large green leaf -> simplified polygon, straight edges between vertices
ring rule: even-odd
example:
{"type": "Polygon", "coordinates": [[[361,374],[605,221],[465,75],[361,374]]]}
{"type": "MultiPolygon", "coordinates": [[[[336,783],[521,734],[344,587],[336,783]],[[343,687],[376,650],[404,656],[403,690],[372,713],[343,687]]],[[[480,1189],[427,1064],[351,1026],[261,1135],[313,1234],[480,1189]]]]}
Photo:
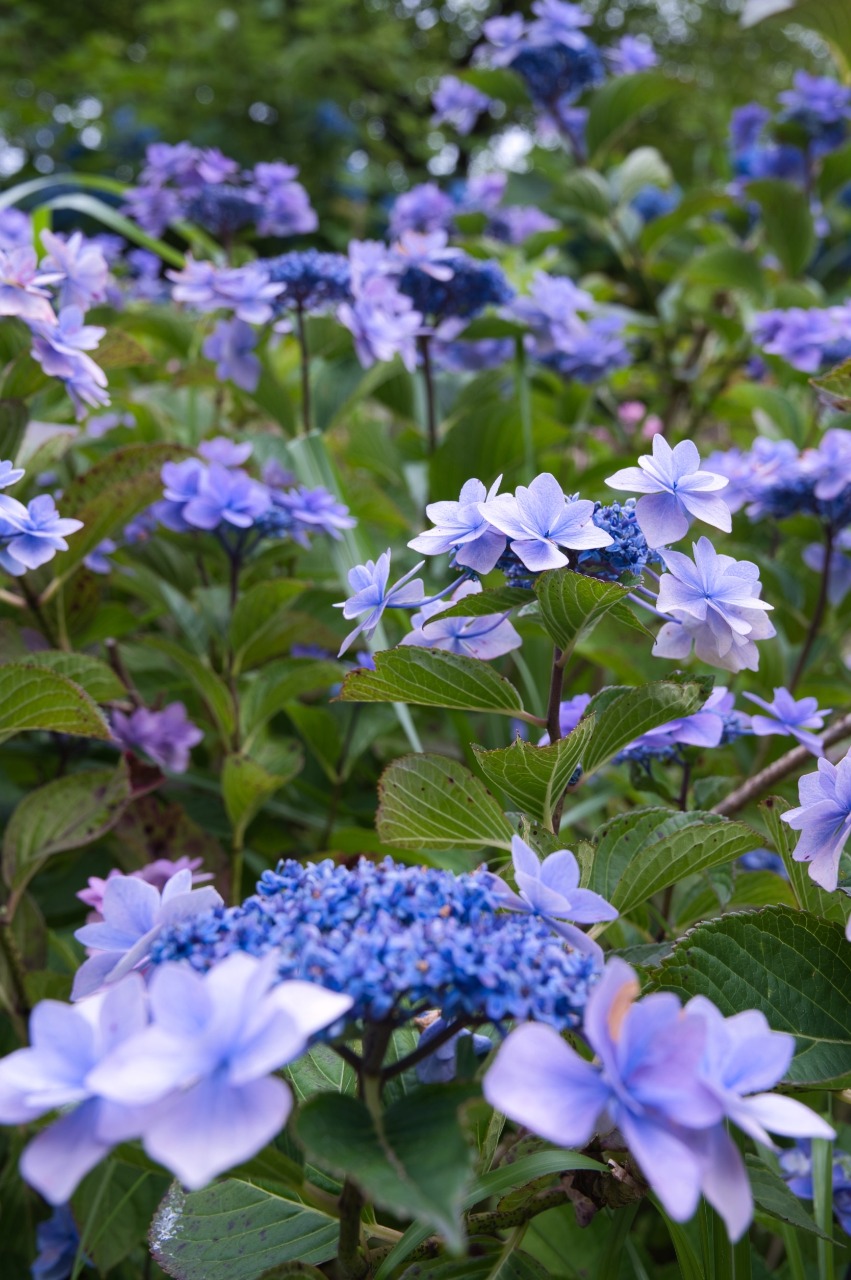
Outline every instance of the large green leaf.
{"type": "Polygon", "coordinates": [[[765,283],[759,263],[752,253],[727,244],[716,244],[707,248],[690,258],[683,271],[684,278],[691,283],[706,285],[716,289],[743,290],[759,297],[765,292],[765,283]]]}
{"type": "Polygon", "coordinates": [[[376,828],[383,843],[405,849],[481,848],[490,846],[510,850],[513,829],[494,799],[481,782],[460,763],[435,755],[407,755],[392,763],[384,772],[379,783],[380,804],[376,818],[376,828]]]}
{"type": "Polygon", "coordinates": [[[794,851],[798,837],[780,817],[791,807],[782,797],[773,796],[761,803],[760,808],[766,820],[775,849],[783,861],[794,897],[801,909],[844,926],[851,914],[851,898],[840,892],[828,893],[813,881],[809,873],[809,863],[794,860],[794,851]]]}
{"type": "Polygon", "coordinates": [[[677,93],[681,87],[677,81],[658,72],[649,71],[618,77],[610,80],[594,94],[591,102],[586,133],[588,153],[593,157],[613,144],[627,127],[636,121],[644,111],[657,106],[677,93]]]}
{"type": "Polygon", "coordinates": [[[746,825],[719,818],[711,813],[674,811],[664,808],[651,808],[618,815],[595,833],[596,843],[589,885],[625,914],[661,890],[687,876],[727,863],[760,845],[760,835],[746,825]]]}
{"type": "Polygon", "coordinates": [[[69,210],[92,218],[131,241],[155,254],[171,266],[181,268],[185,265],[184,255],[167,243],[146,233],[134,222],[103,201],[86,193],[72,193],[52,198],[44,207],[53,210],[69,210]]]}
{"type": "Polygon", "coordinates": [[[506,612],[533,603],[535,599],[534,593],[523,588],[504,587],[482,591],[481,593],[467,596],[451,607],[441,612],[440,618],[488,616],[506,612]]]}
{"type": "Polygon", "coordinates": [[[846,0],[746,0],[741,19],[742,25],[747,27],[769,18],[775,18],[786,23],[793,22],[816,31],[832,43],[845,59],[846,63],[851,64],[851,11],[846,0]]]}
{"type": "Polygon", "coordinates": [[[105,768],[84,771],[59,778],[29,792],[16,807],[6,827],[3,840],[3,878],[9,888],[19,893],[47,860],[55,853],[90,844],[114,826],[133,794],[126,765],[117,769],[105,768]]]}
{"type": "Polygon", "coordinates": [[[729,915],[699,926],[687,934],[654,972],[654,985],[689,997],[699,994],[709,997],[726,1016],[754,1007],[762,1011],[773,1029],[795,1035],[798,1049],[785,1079],[801,1087],[846,1087],[851,1080],[851,950],[840,925],[819,919],[808,912],[777,906],[754,912],[729,915]]]}
{"type": "Polygon", "coordinates": [[[164,1272],[176,1280],[254,1280],[273,1265],[295,1260],[319,1265],[336,1256],[339,1222],[331,1216],[232,1177],[200,1191],[185,1194],[175,1182],[153,1219],[150,1232],[151,1253],[164,1272]]]}
{"type": "Polygon", "coordinates": [[[357,669],[346,676],[340,695],[340,700],[355,702],[402,702],[415,705],[490,712],[514,716],[522,712],[522,704],[517,689],[486,663],[440,650],[409,646],[375,653],[375,670],[357,669]]]}
{"type": "Polygon", "coordinates": [[[353,1068],[340,1057],[329,1045],[320,1042],[315,1044],[302,1056],[287,1066],[286,1072],[298,1102],[302,1102],[319,1093],[335,1092],[353,1094],[357,1087],[357,1077],[353,1068]]]}
{"type": "Polygon", "coordinates": [[[699,680],[682,680],[674,678],[636,687],[616,686],[604,689],[592,699],[586,713],[595,715],[596,727],[590,743],[583,753],[583,769],[586,778],[639,736],[677,717],[689,715],[696,711],[708,695],[708,686],[699,680]]]}
{"type": "Polygon", "coordinates": [[[625,602],[631,590],[617,583],[606,582],[579,574],[567,569],[559,569],[542,574],[536,579],[535,590],[540,604],[543,623],[548,633],[565,655],[569,655],[577,643],[589,635],[602,617],[611,612],[621,624],[646,633],[645,629],[625,602]]]}
{"type": "Polygon", "coordinates": [[[240,596],[234,609],[229,632],[229,642],[234,654],[235,670],[256,665],[285,651],[279,648],[280,634],[288,632],[288,622],[293,601],[306,590],[306,584],[290,579],[255,584],[240,596]]]}
{"type": "Polygon", "coordinates": [[[165,655],[189,680],[203,699],[222,736],[228,741],[235,731],[236,718],[232,695],[223,679],[207,665],[205,661],[191,653],[178,643],[159,636],[149,636],[144,639],[145,646],[165,655]]]}
{"type": "Polygon", "coordinates": [[[537,746],[518,738],[507,748],[488,750],[477,746],[473,747],[480,768],[489,782],[502,790],[526,814],[540,820],[548,827],[552,826],[553,811],[581,760],[583,751],[595,728],[594,716],[583,719],[569,735],[550,745],[537,746]]]}
{"type": "Polygon", "coordinates": [[[79,685],[58,672],[21,663],[0,665],[0,742],[26,730],[45,730],[107,740],[111,737],[108,724],[93,700],[79,685]]]}
{"type": "Polygon", "coordinates": [[[240,720],[243,733],[248,740],[291,702],[302,695],[328,689],[340,680],[346,669],[341,664],[327,660],[312,660],[295,658],[271,662],[242,686],[240,701],[240,720]]]}
{"type": "Polygon", "coordinates": [[[847,413],[851,410],[851,360],[847,359],[824,374],[810,380],[817,391],[821,400],[832,408],[840,412],[847,413]]]}
{"type": "Polygon", "coordinates": [[[802,272],[810,260],[817,245],[808,195],[792,183],[776,179],[762,179],[747,184],[747,194],[760,205],[767,241],[788,274],[794,276],[802,272]]]}
{"type": "Polygon", "coordinates": [[[82,520],[84,527],[71,537],[69,548],[56,563],[61,579],[65,579],[93,549],[119,526],[124,525],[162,495],[161,469],[164,463],[179,460],[190,453],[184,446],[156,443],[129,444],[112,452],[68,485],[63,496],[62,515],[82,520]]]}
{"type": "Polygon", "coordinates": [[[289,739],[287,744],[278,754],[274,769],[269,769],[245,753],[232,753],[225,757],[221,774],[222,794],[227,813],[234,830],[234,838],[237,845],[241,845],[247,827],[268,799],[298,773],[303,765],[303,757],[299,744],[289,739]]]}
{"type": "Polygon", "coordinates": [[[150,1220],[168,1187],[168,1176],[130,1167],[114,1160],[108,1160],[83,1179],[71,1200],[71,1208],[82,1237],[84,1254],[93,1261],[99,1272],[106,1273],[116,1266],[134,1250],[145,1243],[150,1220]]]}
{"type": "Polygon", "coordinates": [[[95,701],[101,703],[125,698],[128,692],[113,670],[101,660],[86,654],[71,653],[60,650],[45,650],[28,653],[23,661],[26,665],[47,668],[75,682],[95,701]]]}
{"type": "Polygon", "coordinates": [[[400,1216],[428,1224],[444,1238],[449,1248],[458,1251],[463,1245],[462,1204],[472,1168],[473,1152],[459,1124],[459,1107],[470,1097],[470,1089],[462,1084],[424,1088],[394,1104],[376,1120],[361,1101],[345,1094],[321,1094],[308,1101],[299,1111],[296,1122],[296,1134],[312,1157],[330,1172],[353,1179],[372,1202],[400,1216]]]}
{"type": "Polygon", "coordinates": [[[746,1158],[749,1179],[757,1210],[771,1219],[775,1219],[812,1234],[824,1236],[824,1234],[804,1207],[801,1201],[789,1188],[785,1181],[775,1172],[755,1156],[748,1154],[746,1158]]]}

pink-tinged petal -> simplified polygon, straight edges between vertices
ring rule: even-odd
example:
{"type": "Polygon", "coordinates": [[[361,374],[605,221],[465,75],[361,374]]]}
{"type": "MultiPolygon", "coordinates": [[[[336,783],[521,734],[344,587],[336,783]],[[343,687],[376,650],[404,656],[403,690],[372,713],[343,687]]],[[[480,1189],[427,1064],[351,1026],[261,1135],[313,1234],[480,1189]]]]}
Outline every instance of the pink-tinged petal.
{"type": "Polygon", "coordinates": [[[110,1147],[96,1135],[95,1122],[99,1103],[92,1099],[59,1119],[38,1135],[26,1148],[21,1158],[20,1168],[23,1179],[33,1187],[51,1204],[58,1205],[68,1201],[81,1180],[107,1153],[110,1147]]]}
{"type": "Polygon", "coordinates": [[[668,1130],[644,1117],[634,1116],[620,1107],[617,1114],[617,1124],[645,1177],[670,1217],[679,1223],[688,1220],[696,1212],[701,1190],[701,1169],[699,1159],[688,1145],[668,1130]]]}
{"type": "Polygon", "coordinates": [[[689,520],[682,511],[676,496],[667,492],[649,494],[640,498],[636,506],[636,519],[650,547],[659,547],[678,541],[687,534],[689,527],[689,520]]]}
{"type": "Polygon", "coordinates": [[[252,1157],[280,1132],[292,1107],[292,1094],[283,1082],[274,1078],[261,1079],[240,1087],[231,1087],[220,1074],[204,1080],[186,1092],[165,1101],[143,1135],[143,1144],[149,1156],[165,1166],[190,1190],[197,1190],[228,1169],[252,1157]]]}
{"type": "Polygon", "coordinates": [[[638,979],[634,970],[623,960],[613,956],[607,963],[600,979],[593,990],[586,1006],[583,1022],[583,1034],[607,1068],[616,1062],[616,1042],[621,1033],[623,1022],[640,990],[638,979]]]}
{"type": "Polygon", "coordinates": [[[706,1133],[703,1141],[705,1165],[702,1176],[702,1186],[703,1194],[725,1223],[730,1240],[737,1241],[744,1235],[753,1217],[753,1199],[748,1177],[740,1152],[722,1124],[706,1133]]]}
{"type": "Polygon", "coordinates": [[[570,1147],[582,1147],[595,1132],[597,1119],[609,1100],[610,1092],[599,1072],[565,1043],[553,1028],[541,1024],[527,1023],[513,1031],[502,1044],[493,1063],[483,1079],[483,1091],[489,1103],[508,1117],[554,1143],[570,1147]]]}

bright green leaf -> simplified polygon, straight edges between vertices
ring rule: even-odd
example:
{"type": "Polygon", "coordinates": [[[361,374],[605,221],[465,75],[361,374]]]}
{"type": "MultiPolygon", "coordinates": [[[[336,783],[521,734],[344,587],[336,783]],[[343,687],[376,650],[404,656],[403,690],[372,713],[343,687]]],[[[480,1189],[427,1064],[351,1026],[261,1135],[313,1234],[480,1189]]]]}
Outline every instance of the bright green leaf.
{"type": "Polygon", "coordinates": [[[495,847],[510,850],[513,829],[494,799],[481,782],[461,764],[437,755],[408,755],[393,762],[385,771],[379,783],[380,804],[376,818],[376,827],[381,840],[386,844],[406,850],[495,847]]]}
{"type": "Polygon", "coordinates": [[[586,778],[630,743],[643,734],[677,717],[690,715],[698,709],[708,695],[708,688],[701,681],[672,679],[652,682],[638,687],[615,686],[603,690],[591,700],[586,712],[596,716],[596,729],[589,745],[583,754],[583,770],[586,778]]]}
{"type": "Polygon", "coordinates": [[[303,766],[303,756],[298,743],[289,740],[273,771],[269,770],[248,755],[241,753],[234,753],[226,756],[222,768],[221,779],[223,799],[228,816],[234,830],[235,844],[241,845],[248,826],[267,800],[278,790],[296,776],[303,766]]]}
{"type": "Polygon", "coordinates": [[[631,589],[617,583],[605,582],[563,568],[539,575],[535,583],[535,591],[540,604],[543,622],[548,633],[564,654],[569,655],[577,644],[591,633],[598,622],[608,613],[613,611],[619,622],[642,632],[646,630],[625,603],[629,596],[631,589]]]}
{"type": "Polygon", "coordinates": [[[611,146],[621,135],[646,110],[656,107],[682,89],[676,81],[659,72],[648,71],[611,79],[592,96],[586,133],[588,153],[593,157],[611,146]]]}
{"type": "Polygon", "coordinates": [[[107,740],[112,736],[105,718],[90,696],[76,683],[55,671],[19,663],[0,665],[0,741],[4,741],[19,732],[30,730],[45,730],[107,740]]]}
{"type": "Polygon", "coordinates": [[[96,702],[101,703],[126,698],[127,690],[112,669],[100,659],[84,654],[71,653],[60,650],[45,650],[29,653],[23,661],[26,665],[47,668],[75,682],[96,702]]]}
{"type": "Polygon", "coordinates": [[[584,718],[569,735],[550,745],[537,746],[518,738],[507,748],[488,750],[477,746],[473,747],[479,766],[489,782],[503,791],[525,814],[541,820],[546,826],[551,827],[553,811],[581,760],[583,751],[594,730],[595,722],[592,716],[584,718]]]}
{"type": "Polygon", "coordinates": [[[375,654],[375,670],[357,669],[346,676],[340,695],[340,700],[354,702],[403,702],[413,705],[491,712],[513,716],[523,711],[518,691],[488,664],[442,650],[405,646],[375,654]]]}

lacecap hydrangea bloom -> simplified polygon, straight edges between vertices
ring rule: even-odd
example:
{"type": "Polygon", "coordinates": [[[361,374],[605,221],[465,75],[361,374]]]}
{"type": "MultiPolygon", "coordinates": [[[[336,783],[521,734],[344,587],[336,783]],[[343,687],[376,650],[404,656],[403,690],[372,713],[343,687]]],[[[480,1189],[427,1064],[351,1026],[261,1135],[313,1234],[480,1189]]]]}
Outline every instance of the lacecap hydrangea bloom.
{"type": "Polygon", "coordinates": [[[823,741],[812,731],[823,729],[825,718],[832,710],[819,708],[816,697],[806,697],[797,701],[786,688],[774,688],[774,700],[770,703],[753,693],[745,692],[744,697],[768,713],[751,715],[751,731],[758,736],[769,736],[774,735],[791,736],[819,757],[823,752],[823,741]]]}
{"type": "Polygon", "coordinates": [[[621,469],[605,481],[611,488],[634,491],[644,495],[638,499],[635,510],[637,521],[650,547],[657,548],[678,541],[687,534],[692,517],[728,532],[732,527],[730,510],[717,493],[729,484],[727,477],[703,470],[697,447],[689,440],[682,441],[672,448],[660,433],[653,437],[652,454],[639,457],[638,466],[621,469]]]}
{"type": "Polygon", "coordinates": [[[798,785],[800,804],[781,815],[783,821],[800,834],[793,856],[796,861],[809,862],[809,876],[824,889],[831,891],[837,888],[840,857],[851,835],[851,751],[837,765],[824,758],[819,759],[817,771],[800,777],[798,785]]]}

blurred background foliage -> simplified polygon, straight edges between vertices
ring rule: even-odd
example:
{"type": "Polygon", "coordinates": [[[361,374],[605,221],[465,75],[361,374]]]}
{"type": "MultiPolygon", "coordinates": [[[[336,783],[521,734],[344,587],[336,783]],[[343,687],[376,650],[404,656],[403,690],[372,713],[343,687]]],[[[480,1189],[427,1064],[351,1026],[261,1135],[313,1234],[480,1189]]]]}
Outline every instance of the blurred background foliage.
{"type": "MultiPolygon", "coordinates": [[[[381,230],[383,211],[395,193],[429,176],[447,180],[472,168],[505,167],[521,175],[528,165],[526,140],[516,122],[494,131],[493,120],[481,123],[481,132],[464,141],[431,125],[430,94],[439,76],[468,62],[483,21],[496,13],[527,10],[531,4],[502,4],[494,0],[236,0],[232,5],[191,0],[158,0],[126,5],[100,0],[57,5],[54,0],[9,0],[0,10],[0,182],[76,169],[132,179],[148,143],[158,139],[217,147],[246,164],[280,158],[299,165],[328,242],[381,230]]],[[[649,34],[667,66],[696,91],[682,94],[677,113],[665,112],[655,139],[652,118],[645,139],[661,147],[679,182],[686,187],[723,168],[730,109],[755,97],[769,103],[797,67],[825,68],[828,51],[817,35],[794,24],[763,24],[744,31],[739,23],[743,0],[592,0],[585,6],[596,15],[591,34],[603,44],[625,32],[649,34]]]]}

